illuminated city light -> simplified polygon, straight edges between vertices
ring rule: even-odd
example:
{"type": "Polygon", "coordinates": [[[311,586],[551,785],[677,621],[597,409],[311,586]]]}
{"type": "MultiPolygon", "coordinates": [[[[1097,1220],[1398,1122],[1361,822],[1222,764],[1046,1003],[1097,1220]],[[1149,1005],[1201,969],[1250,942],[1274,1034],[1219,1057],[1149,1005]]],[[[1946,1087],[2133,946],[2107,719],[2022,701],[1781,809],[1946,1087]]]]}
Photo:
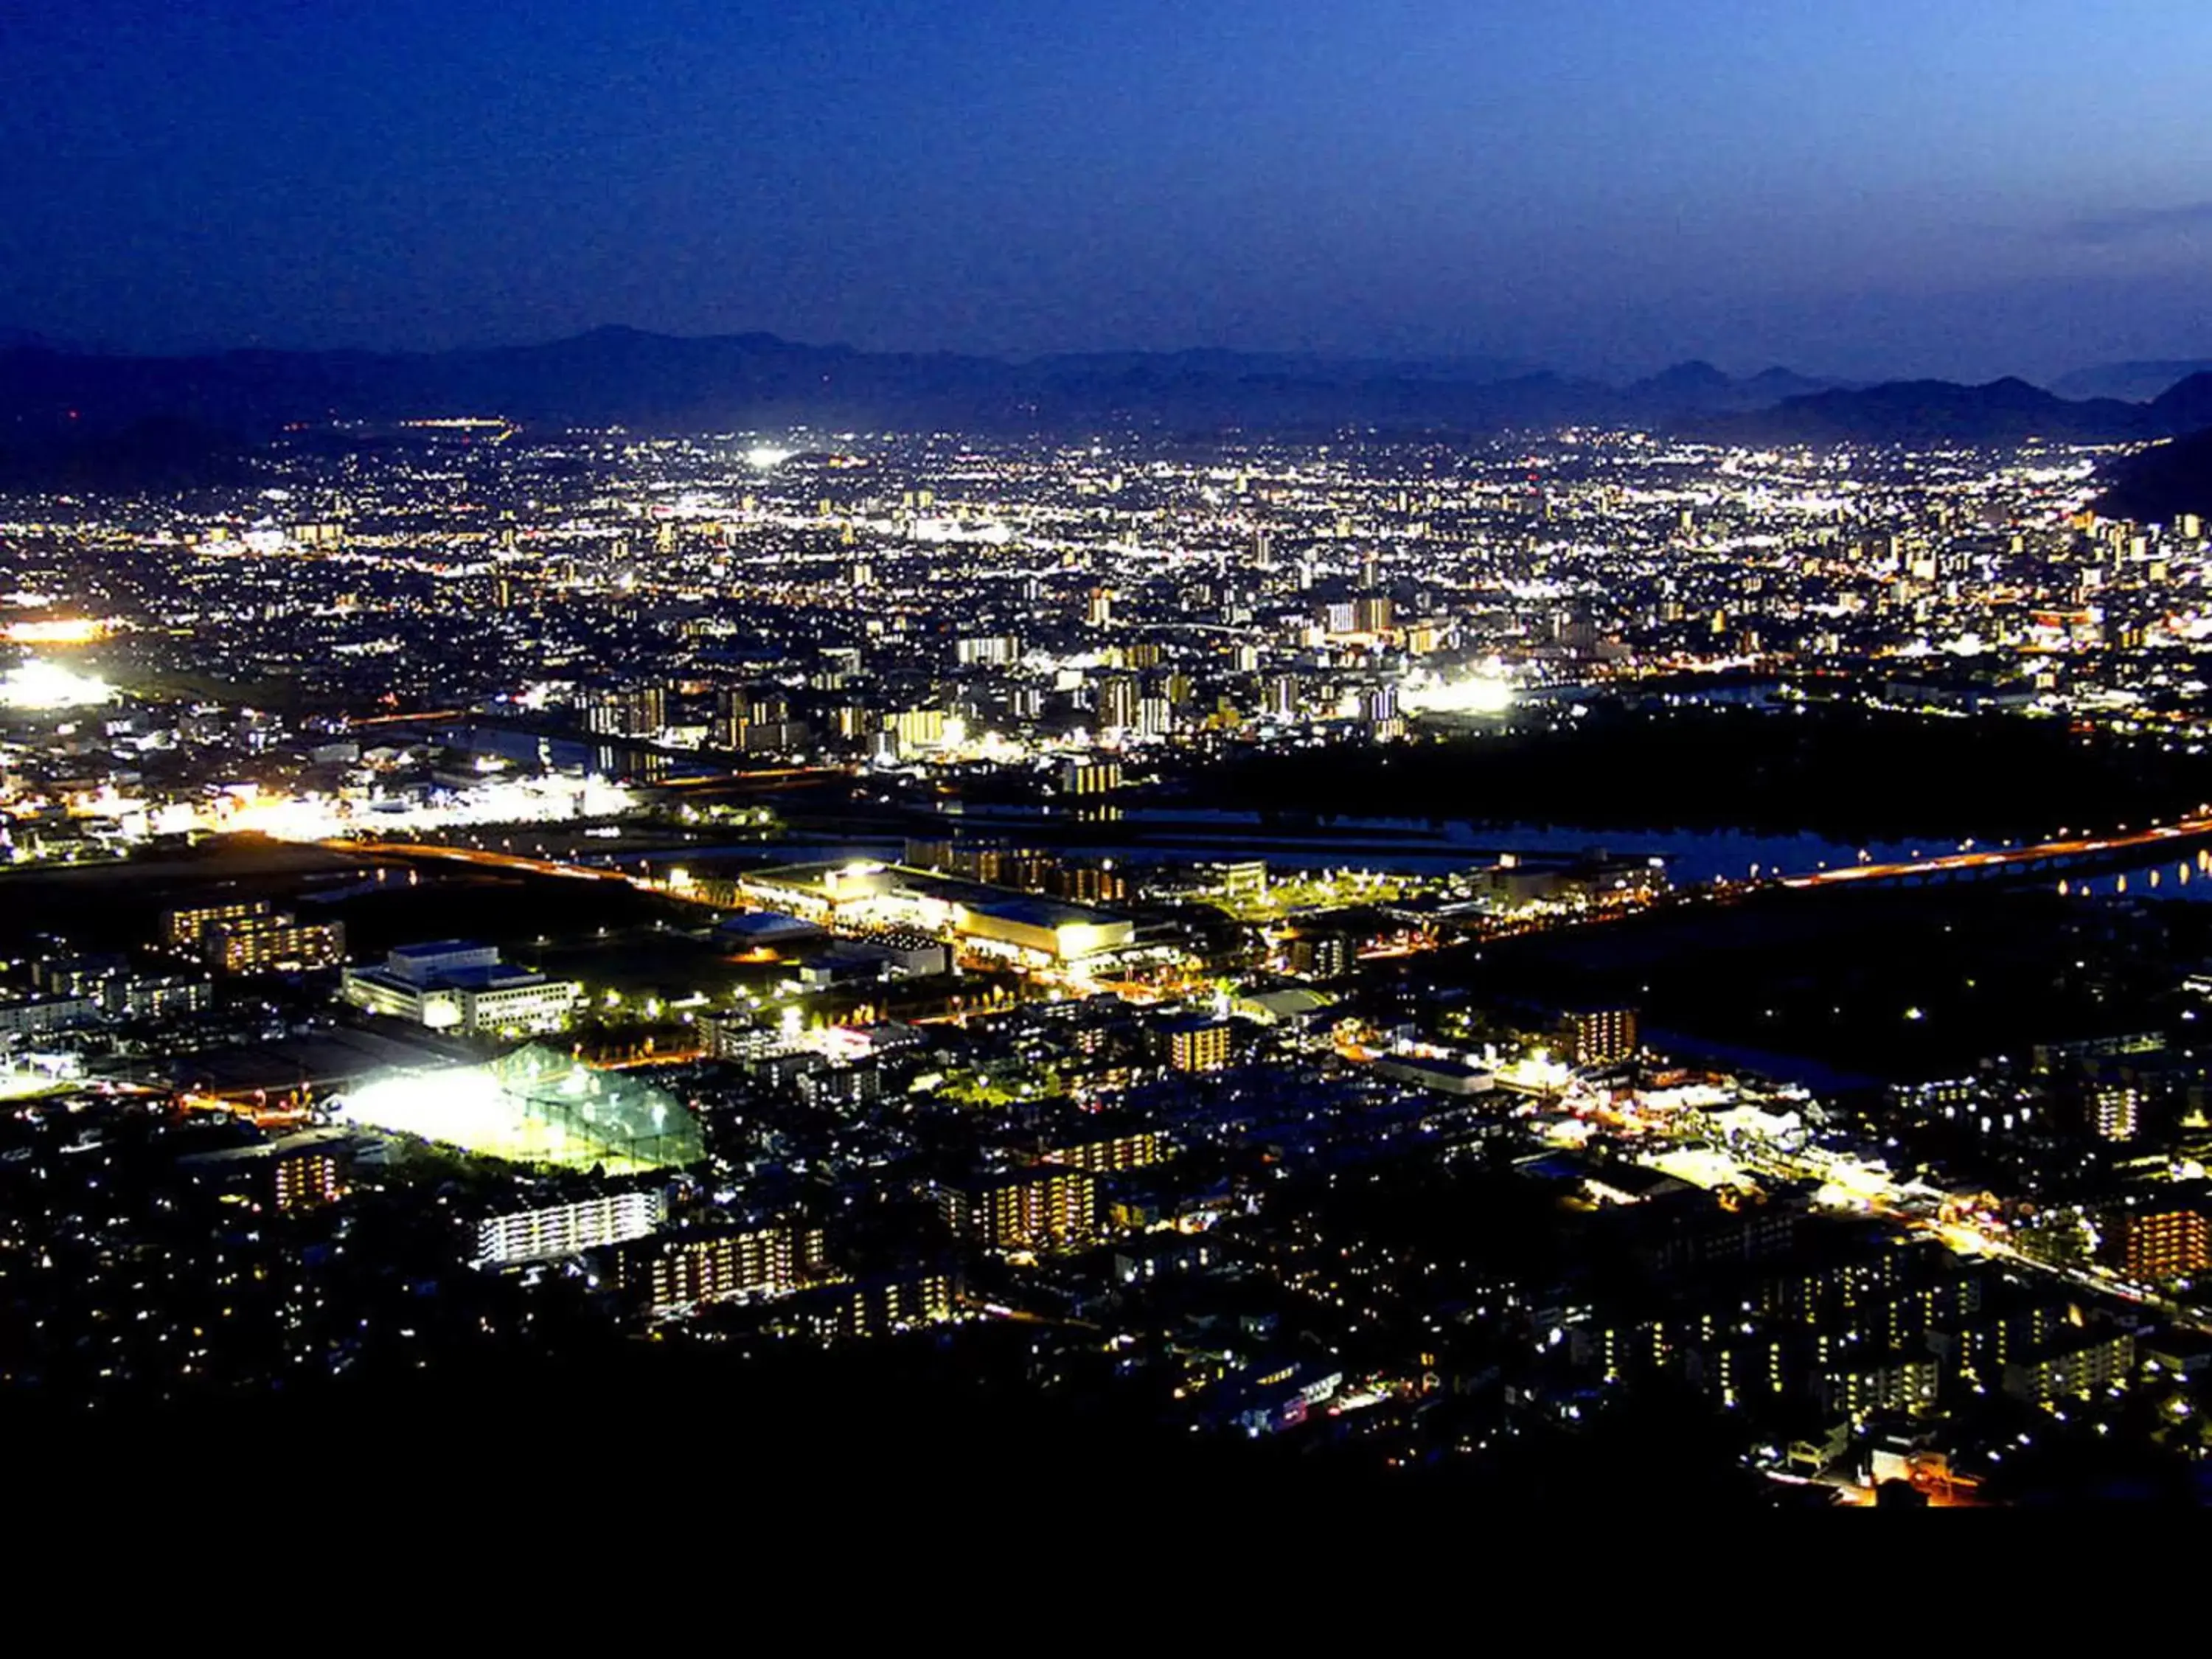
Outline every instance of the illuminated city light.
{"type": "Polygon", "coordinates": [[[536,1044],[480,1066],[391,1073],[371,1080],[334,1101],[333,1112],[339,1121],[454,1146],[507,1161],[618,1172],[678,1166],[698,1161],[702,1148],[697,1124],[674,1096],[626,1073],[593,1071],[572,1057],[536,1044]]]}
{"type": "Polygon", "coordinates": [[[1453,714],[1493,715],[1508,712],[1516,701],[1513,684],[1502,677],[1478,673],[1453,682],[1407,683],[1400,689],[1399,707],[1409,713],[1453,714]]]}
{"type": "Polygon", "coordinates": [[[52,663],[31,658],[17,665],[0,678],[0,707],[25,711],[52,711],[103,705],[112,699],[114,688],[101,679],[52,663]]]}
{"type": "MultiPolygon", "coordinates": [[[[2171,800],[2138,836],[2070,799],[2038,815],[2080,828],[2002,847],[1980,824],[1927,823],[1893,845],[1747,843],[1589,858],[1568,820],[1504,853],[1446,796],[1384,798],[1438,758],[1399,715],[1459,716],[1468,749],[1510,747],[1504,724],[1564,743],[1627,708],[1687,722],[1718,708],[1811,727],[1832,702],[1875,704],[1885,721],[1958,714],[1979,698],[2170,750],[2212,745],[2182,642],[2204,638],[2200,538],[2052,529],[2002,465],[1940,461],[1948,523],[1929,520],[1884,462],[1579,431],[1491,475],[1407,477],[1388,453],[1311,452],[1194,468],[1137,448],[911,447],[887,434],[868,490],[813,462],[824,441],[793,426],[783,443],[528,433],[496,456],[474,430],[434,428],[439,459],[327,490],[300,466],[260,519],[185,516],[128,544],[134,582],[92,584],[40,566],[14,644],[63,647],[100,636],[74,617],[117,610],[175,696],[132,690],[129,720],[16,721],[21,803],[1,853],[17,864],[118,859],[241,831],[334,848],[329,861],[234,843],[208,865],[344,866],[283,902],[410,905],[428,945],[445,889],[519,890],[510,926],[573,994],[575,1051],[526,1050],[513,1069],[389,1070],[340,1094],[268,1105],[341,1145],[371,1129],[523,1164],[635,1174],[696,1156],[690,1125],[741,1110],[714,1191],[686,1198],[683,1234],[547,1273],[649,1277],[752,1224],[759,1169],[904,1182],[917,1121],[954,1102],[1045,1150],[1182,1092],[1221,1034],[1234,1055],[1207,1091],[1231,1121],[1286,1109],[1261,1164],[1291,1175],[1372,1136],[1458,1156],[1459,1096],[1534,1174],[1608,1205],[1679,1206],[1721,1229],[1788,1220],[1818,1192],[1806,1233],[1867,1225],[2083,1291],[2118,1271],[2026,1262],[2011,1192],[1982,1200],[1922,1186],[1917,1115],[2001,1139],[2026,1107],[1912,1092],[1886,1145],[1851,1105],[1668,1055],[1659,1033],[1626,1055],[1536,1015],[1498,1024],[1451,998],[1385,1026],[1327,1012],[1344,992],[1273,988],[1391,981],[1412,954],[1598,924],[1655,905],[1790,904],[1789,892],[1990,872],[2048,890],[2166,899],[2203,892],[2205,827],[2171,800]],[[1312,770],[1321,820],[1250,809],[1206,774],[1245,751],[1312,770]],[[644,926],[616,911],[643,892],[654,930],[708,942],[667,970],[629,966],[644,926]],[[1331,792],[1334,751],[1370,744],[1382,789],[1348,802],[1331,792]],[[736,830],[807,862],[756,869],[736,830]],[[758,904],[777,942],[712,913],[758,904]],[[723,1070],[770,1061],[776,1099],[723,1070]],[[2124,875],[2110,852],[2132,845],[2159,860],[2124,875]],[[312,705],[259,690],[297,676],[312,705]],[[2143,671],[2113,625],[2141,626],[2143,671]],[[2094,678],[2052,658],[2101,653],[2094,678]],[[682,1097],[621,1091],[617,1073],[682,1097]]],[[[1199,1238],[1221,1212],[1164,1170],[1159,1210],[1094,1218],[1137,1261],[1160,1241],[1199,1238]]],[[[1310,1275],[1292,1252],[1279,1271],[1342,1315],[1421,1285],[1364,1272],[1358,1242],[1310,1275]]],[[[479,1015],[459,983],[416,1002],[414,1041],[527,1031],[515,1000],[479,1015]]],[[[21,1038],[70,986],[137,997],[104,968],[33,961],[12,977],[21,1038]]],[[[903,1316],[829,1272],[790,1339],[903,1316]]],[[[362,1190],[444,1208],[444,1159],[398,1146],[362,1190]]],[[[1402,1375],[1349,1377],[1318,1414],[1406,1401],[1432,1384],[1410,1355],[1402,1375]]],[[[985,1243],[1010,1270],[990,1305],[1018,1319],[1045,1249],[1026,1234],[985,1243]]],[[[210,963],[170,939],[153,999],[208,995],[210,963]]],[[[1961,1008],[1863,1007],[1891,1036],[1947,1030],[1961,1008]]],[[[546,1196],[539,1176],[474,1170],[501,1208],[546,1196]]],[[[352,968],[345,1041],[392,1017],[352,968]]],[[[1715,1330],[1765,1340],[1771,1312],[1722,1298],[1715,1330]]],[[[1288,1373],[1176,1387],[1200,1411],[1288,1373]]],[[[46,1080],[17,1066],[0,1088],[43,1114],[46,1080]]],[[[1139,1297],[1109,1313],[1115,1347],[1143,1340],[1139,1297]]],[[[1718,1365],[1719,1401],[1740,1409],[1743,1380],[1718,1365]]],[[[544,996],[486,982],[468,996],[544,996]]]]}
{"type": "Polygon", "coordinates": [[[110,636],[115,625],[106,619],[79,618],[76,619],[22,620],[9,623],[4,632],[8,642],[21,645],[70,646],[93,642],[110,636]]]}
{"type": "Polygon", "coordinates": [[[579,779],[553,777],[495,780],[422,802],[336,800],[320,797],[291,797],[247,791],[227,795],[194,817],[191,827],[261,834],[280,841],[315,842],[352,836],[430,835],[459,828],[557,823],[625,816],[636,809],[636,796],[629,788],[596,777],[579,779]]]}

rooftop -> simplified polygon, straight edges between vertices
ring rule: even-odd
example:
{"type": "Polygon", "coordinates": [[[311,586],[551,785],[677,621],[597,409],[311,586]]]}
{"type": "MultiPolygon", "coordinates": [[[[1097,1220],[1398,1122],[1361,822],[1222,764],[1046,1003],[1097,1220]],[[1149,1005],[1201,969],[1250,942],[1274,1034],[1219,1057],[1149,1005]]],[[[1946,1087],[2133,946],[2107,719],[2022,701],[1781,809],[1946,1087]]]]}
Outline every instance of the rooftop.
{"type": "Polygon", "coordinates": [[[428,958],[481,951],[490,948],[479,941],[454,939],[394,946],[387,954],[392,957],[405,959],[428,958]]]}

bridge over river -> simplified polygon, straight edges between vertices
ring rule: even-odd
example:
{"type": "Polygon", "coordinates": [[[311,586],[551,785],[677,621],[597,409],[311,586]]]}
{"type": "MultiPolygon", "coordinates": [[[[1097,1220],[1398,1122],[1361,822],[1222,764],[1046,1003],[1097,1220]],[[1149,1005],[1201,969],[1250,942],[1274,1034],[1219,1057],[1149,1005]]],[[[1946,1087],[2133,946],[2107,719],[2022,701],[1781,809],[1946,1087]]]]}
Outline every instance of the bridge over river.
{"type": "Polygon", "coordinates": [[[2178,880],[2188,882],[2191,871],[2212,872],[2212,813],[2203,812],[2172,822],[2104,836],[2062,839],[2027,846],[1967,850],[1906,861],[1872,862],[1772,878],[1771,884],[1794,890],[1814,890],[1857,884],[1913,885],[1959,881],[2011,881],[2080,876],[2163,866],[2169,856],[2176,861],[2178,880]]]}

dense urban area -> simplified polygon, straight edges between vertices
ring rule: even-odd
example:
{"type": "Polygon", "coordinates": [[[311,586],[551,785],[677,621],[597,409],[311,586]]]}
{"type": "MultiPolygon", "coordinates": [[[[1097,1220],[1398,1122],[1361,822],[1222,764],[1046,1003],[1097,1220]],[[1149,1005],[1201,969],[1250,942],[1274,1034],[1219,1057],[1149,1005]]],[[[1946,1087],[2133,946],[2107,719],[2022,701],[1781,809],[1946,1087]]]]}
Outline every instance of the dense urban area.
{"type": "Polygon", "coordinates": [[[298,428],[218,484],[0,496],[0,1411],[21,1427],[305,1431],[404,1409],[613,1454],[627,1435],[694,1433],[647,1402],[702,1400],[763,1467],[830,1437],[887,1468],[1068,1457],[1078,1466],[1449,1489],[1514,1501],[1643,1489],[1745,1506],[1975,1506],[2197,1493],[2212,1434],[2212,555],[2197,517],[2136,523],[2099,509],[2112,446],[1745,447],[1601,428],[1480,441],[993,440],[799,430],[669,438],[520,428],[494,414],[298,428]]]}

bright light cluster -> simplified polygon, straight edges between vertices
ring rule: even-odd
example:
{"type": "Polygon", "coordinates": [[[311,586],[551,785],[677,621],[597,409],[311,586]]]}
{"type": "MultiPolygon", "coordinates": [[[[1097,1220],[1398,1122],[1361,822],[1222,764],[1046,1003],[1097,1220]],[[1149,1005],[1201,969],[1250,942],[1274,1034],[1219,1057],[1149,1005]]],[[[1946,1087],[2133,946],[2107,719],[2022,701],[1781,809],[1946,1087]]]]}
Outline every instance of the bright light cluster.
{"type": "Polygon", "coordinates": [[[1478,674],[1454,681],[1409,682],[1400,689],[1399,706],[1407,713],[1430,713],[1493,714],[1504,713],[1512,707],[1515,693],[1511,683],[1500,676],[1478,674]]]}
{"type": "Polygon", "coordinates": [[[341,1121],[417,1138],[513,1162],[580,1167],[614,1161],[599,1143],[569,1133],[550,1116],[532,1111],[486,1068],[468,1067],[438,1072],[394,1074],[369,1083],[336,1101],[335,1115],[341,1121]]]}
{"type": "Polygon", "coordinates": [[[25,645],[75,645],[92,642],[107,636],[112,630],[112,624],[105,619],[61,619],[20,620],[6,625],[5,638],[11,643],[25,645]]]}
{"type": "Polygon", "coordinates": [[[495,1078],[477,1068],[458,1068],[437,1073],[394,1074],[369,1083],[337,1099],[335,1115],[343,1121],[502,1155],[501,1149],[526,1142],[541,1126],[523,1122],[495,1078]]]}
{"type": "Polygon", "coordinates": [[[488,782],[431,802],[365,804],[315,797],[251,796],[226,798],[235,804],[216,808],[210,829],[257,833],[283,841],[319,841],[350,835],[425,834],[475,826],[559,823],[621,816],[635,808],[635,797],[630,790],[596,776],[584,779],[530,778],[488,782]]]}
{"type": "Polygon", "coordinates": [[[51,663],[30,658],[0,676],[0,708],[33,711],[60,710],[106,704],[113,696],[113,689],[103,680],[51,663]]]}
{"type": "Polygon", "coordinates": [[[533,1046],[477,1066],[385,1073],[332,1100],[332,1113],[343,1122],[424,1139],[513,1162],[624,1172],[691,1162],[702,1154],[696,1126],[678,1102],[662,1090],[619,1073],[595,1073],[564,1053],[533,1046]]]}

